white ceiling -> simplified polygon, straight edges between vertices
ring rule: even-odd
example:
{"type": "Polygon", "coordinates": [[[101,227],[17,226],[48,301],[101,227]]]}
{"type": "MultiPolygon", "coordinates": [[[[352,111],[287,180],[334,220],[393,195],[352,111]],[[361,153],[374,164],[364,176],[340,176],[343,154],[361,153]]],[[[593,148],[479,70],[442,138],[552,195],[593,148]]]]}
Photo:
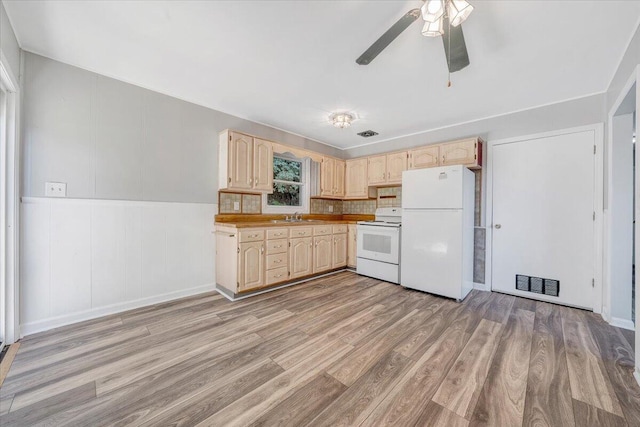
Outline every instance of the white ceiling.
{"type": "Polygon", "coordinates": [[[23,49],[212,108],[289,131],[342,148],[351,147],[605,91],[640,19],[640,1],[472,1],[476,9],[463,25],[471,66],[452,75],[453,87],[446,88],[447,72],[441,39],[424,38],[420,33],[421,23],[414,23],[368,66],[358,66],[354,60],[405,12],[421,5],[421,1],[208,1],[199,2],[111,1],[3,1],[23,49]],[[359,118],[350,129],[335,129],[326,118],[335,110],[352,110],[359,118]],[[371,128],[381,135],[364,140],[355,133],[371,128]]]}

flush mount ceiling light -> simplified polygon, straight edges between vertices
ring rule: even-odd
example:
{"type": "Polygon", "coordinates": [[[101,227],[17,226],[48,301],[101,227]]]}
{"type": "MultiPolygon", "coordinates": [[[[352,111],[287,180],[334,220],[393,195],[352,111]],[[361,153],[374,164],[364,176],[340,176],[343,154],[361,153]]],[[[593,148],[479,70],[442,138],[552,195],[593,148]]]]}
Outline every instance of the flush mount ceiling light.
{"type": "Polygon", "coordinates": [[[333,113],[329,118],[332,123],[334,127],[340,128],[342,129],[350,127],[351,123],[354,119],[354,117],[351,113],[342,112],[340,113],[333,113]]]}

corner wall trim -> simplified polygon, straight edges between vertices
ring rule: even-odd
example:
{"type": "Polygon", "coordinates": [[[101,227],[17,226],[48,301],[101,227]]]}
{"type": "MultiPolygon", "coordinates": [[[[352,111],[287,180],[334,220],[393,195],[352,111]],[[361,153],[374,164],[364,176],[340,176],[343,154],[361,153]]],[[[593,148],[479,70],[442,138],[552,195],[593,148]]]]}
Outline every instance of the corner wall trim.
{"type": "Polygon", "coordinates": [[[490,285],[485,283],[480,283],[474,282],[473,285],[473,289],[475,289],[481,291],[485,291],[490,292],[491,290],[490,285]]]}
{"type": "Polygon", "coordinates": [[[612,317],[610,322],[610,325],[620,328],[630,330],[635,330],[635,326],[633,322],[630,320],[613,317],[612,317]]]}
{"type": "Polygon", "coordinates": [[[21,325],[21,339],[25,336],[59,327],[122,312],[129,310],[186,297],[215,291],[215,285],[213,283],[193,288],[164,294],[111,305],[88,310],[68,315],[53,317],[39,321],[21,325]]]}

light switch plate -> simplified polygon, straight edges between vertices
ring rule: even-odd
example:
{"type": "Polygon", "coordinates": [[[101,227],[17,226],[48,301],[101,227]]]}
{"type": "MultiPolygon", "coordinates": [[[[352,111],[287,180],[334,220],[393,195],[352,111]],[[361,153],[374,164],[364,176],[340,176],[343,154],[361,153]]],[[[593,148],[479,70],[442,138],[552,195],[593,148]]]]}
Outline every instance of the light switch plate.
{"type": "Polygon", "coordinates": [[[233,207],[234,211],[239,211],[240,209],[240,202],[236,202],[238,201],[234,202],[233,203],[233,207]]]}
{"type": "Polygon", "coordinates": [[[67,185],[66,183],[54,182],[45,182],[45,197],[66,197],[66,193],[67,185]]]}

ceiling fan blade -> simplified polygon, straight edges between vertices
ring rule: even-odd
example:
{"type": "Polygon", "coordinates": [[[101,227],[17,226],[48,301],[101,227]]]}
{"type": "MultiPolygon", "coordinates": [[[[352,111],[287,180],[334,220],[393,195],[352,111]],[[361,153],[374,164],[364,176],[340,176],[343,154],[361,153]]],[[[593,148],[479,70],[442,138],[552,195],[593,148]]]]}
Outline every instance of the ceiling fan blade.
{"type": "Polygon", "coordinates": [[[460,70],[468,66],[470,63],[461,25],[455,26],[450,25],[446,16],[443,23],[444,29],[444,33],[442,37],[449,70],[452,73],[460,70]]]}
{"type": "Polygon", "coordinates": [[[420,9],[413,9],[405,14],[361,55],[356,61],[359,65],[367,65],[407,28],[420,16],[420,9]]]}

